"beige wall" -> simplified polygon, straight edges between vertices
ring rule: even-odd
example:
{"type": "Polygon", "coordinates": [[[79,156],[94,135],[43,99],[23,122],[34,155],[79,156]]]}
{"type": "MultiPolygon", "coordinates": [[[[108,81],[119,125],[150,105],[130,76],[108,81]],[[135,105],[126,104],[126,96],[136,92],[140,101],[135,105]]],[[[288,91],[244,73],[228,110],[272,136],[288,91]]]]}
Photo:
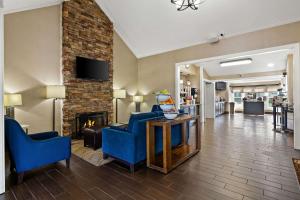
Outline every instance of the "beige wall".
{"type": "Polygon", "coordinates": [[[225,100],[227,103],[229,101],[230,91],[229,85],[227,82],[226,90],[216,90],[216,97],[219,98],[221,97],[226,99],[225,100]]]}
{"type": "Polygon", "coordinates": [[[224,39],[220,43],[212,45],[210,44],[203,44],[190,47],[140,59],[139,60],[139,90],[149,97],[147,101],[147,106],[142,107],[146,110],[155,102],[154,97],[150,94],[154,91],[166,88],[166,89],[170,90],[173,95],[175,94],[175,63],[212,57],[259,49],[272,47],[289,44],[297,42],[300,42],[300,22],[294,23],[254,32],[228,38],[224,39]]]}
{"type": "MultiPolygon", "coordinates": [[[[138,70],[137,59],[135,56],[122,40],[116,32],[114,32],[114,40],[113,53],[114,51],[113,60],[114,71],[113,76],[113,85],[114,89],[127,89],[127,99],[122,99],[118,101],[118,122],[127,122],[131,112],[135,112],[135,103],[132,102],[132,96],[137,94],[138,90],[138,70]]],[[[114,110],[115,108],[115,100],[114,102],[114,110]]]]}
{"type": "MultiPolygon", "coordinates": [[[[61,45],[60,44],[60,6],[53,6],[45,8],[32,10],[6,15],[4,20],[5,24],[5,76],[4,88],[6,93],[22,93],[23,105],[16,108],[15,112],[16,118],[19,122],[30,125],[29,132],[39,132],[52,130],[52,101],[44,98],[44,86],[51,84],[60,84],[61,75],[60,54],[61,45]]],[[[58,104],[57,121],[57,130],[60,130],[61,123],[59,108],[58,104]]]]}
{"type": "MultiPolygon", "coordinates": [[[[52,101],[44,98],[45,94],[44,86],[61,83],[61,66],[60,62],[61,56],[61,42],[60,33],[61,29],[60,22],[60,6],[53,6],[49,7],[5,15],[5,93],[22,93],[23,105],[16,108],[15,113],[16,118],[20,123],[30,125],[29,132],[35,132],[48,131],[52,129],[52,101]]],[[[128,91],[128,98],[119,101],[119,122],[127,122],[131,112],[135,111],[135,105],[132,101],[132,95],[136,95],[138,91],[138,72],[137,59],[118,35],[114,32],[114,56],[113,63],[114,69],[113,80],[115,89],[123,88],[128,91]]],[[[61,131],[61,105],[57,102],[56,125],[56,129],[61,131]]]]}
{"type": "MultiPolygon", "coordinates": [[[[60,84],[60,6],[53,6],[50,7],[6,15],[5,20],[5,91],[12,93],[18,92],[23,94],[23,106],[16,109],[16,115],[18,120],[23,123],[30,124],[30,131],[41,131],[50,129],[52,120],[51,117],[51,101],[43,99],[43,86],[50,84],[60,84]]],[[[138,60],[118,35],[114,33],[114,89],[123,88],[127,89],[129,95],[127,99],[119,101],[119,121],[124,122],[128,121],[129,113],[135,110],[135,106],[130,95],[134,95],[138,92],[144,96],[145,101],[142,105],[142,111],[148,111],[155,102],[155,98],[153,92],[163,89],[168,89],[174,96],[175,92],[175,63],[241,52],[293,43],[300,42],[300,22],[295,23],[245,34],[225,39],[218,44],[213,45],[209,44],[202,44],[157,55],[144,58],[138,60]]],[[[58,115],[57,119],[61,119],[58,115]]]]}
{"type": "Polygon", "coordinates": [[[211,80],[211,78],[208,74],[204,68],[203,71],[203,78],[206,80],[211,80]]]}

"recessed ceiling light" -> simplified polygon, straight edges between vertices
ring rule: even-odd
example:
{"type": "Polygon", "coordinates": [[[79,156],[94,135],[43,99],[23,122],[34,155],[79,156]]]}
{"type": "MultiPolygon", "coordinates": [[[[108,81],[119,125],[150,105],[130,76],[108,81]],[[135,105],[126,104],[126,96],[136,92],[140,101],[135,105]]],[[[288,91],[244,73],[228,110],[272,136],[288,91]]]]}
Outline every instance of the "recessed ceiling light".
{"type": "Polygon", "coordinates": [[[274,63],[270,63],[266,66],[270,67],[274,67],[276,65],[274,63]]]}
{"type": "Polygon", "coordinates": [[[220,62],[220,66],[223,67],[237,66],[242,65],[246,65],[251,64],[253,60],[250,58],[247,58],[243,59],[233,60],[220,62]]]}

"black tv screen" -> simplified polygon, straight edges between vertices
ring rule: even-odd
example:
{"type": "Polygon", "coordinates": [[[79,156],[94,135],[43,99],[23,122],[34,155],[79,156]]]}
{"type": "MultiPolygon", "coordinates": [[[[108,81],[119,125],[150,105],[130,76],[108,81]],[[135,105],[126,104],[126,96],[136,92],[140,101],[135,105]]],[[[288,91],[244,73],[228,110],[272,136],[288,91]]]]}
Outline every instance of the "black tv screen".
{"type": "Polygon", "coordinates": [[[76,70],[77,78],[94,80],[103,81],[109,80],[109,63],[105,61],[101,61],[93,59],[91,59],[80,57],[76,57],[76,70]]]}
{"type": "Polygon", "coordinates": [[[218,90],[226,90],[226,84],[227,86],[226,82],[216,82],[215,85],[215,89],[218,90]]]}

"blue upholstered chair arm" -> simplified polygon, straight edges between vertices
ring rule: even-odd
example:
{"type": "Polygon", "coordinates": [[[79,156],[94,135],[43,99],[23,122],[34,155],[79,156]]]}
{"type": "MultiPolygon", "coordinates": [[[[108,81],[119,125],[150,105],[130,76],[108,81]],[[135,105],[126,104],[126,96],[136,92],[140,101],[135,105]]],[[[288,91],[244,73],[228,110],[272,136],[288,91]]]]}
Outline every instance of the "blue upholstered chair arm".
{"type": "Polygon", "coordinates": [[[135,141],[135,137],[133,134],[126,131],[116,130],[117,129],[104,128],[102,131],[102,151],[107,154],[111,156],[119,158],[130,163],[134,163],[134,153],[136,148],[135,141]]]}
{"type": "Polygon", "coordinates": [[[43,140],[51,138],[56,137],[58,136],[58,132],[54,131],[50,131],[52,132],[37,133],[28,135],[34,140],[43,140]]]}
{"type": "Polygon", "coordinates": [[[71,138],[69,137],[65,137],[57,136],[55,137],[54,137],[42,140],[37,140],[39,141],[31,140],[33,141],[33,145],[37,145],[38,146],[40,145],[44,147],[52,145],[63,145],[70,144],[71,142],[71,138]]]}
{"type": "Polygon", "coordinates": [[[28,143],[24,143],[23,146],[18,146],[20,147],[13,149],[16,151],[20,151],[15,155],[19,155],[14,158],[16,163],[16,170],[18,173],[40,167],[46,164],[57,162],[61,160],[69,159],[71,156],[71,137],[53,137],[53,138],[42,140],[32,140],[28,143]]]}

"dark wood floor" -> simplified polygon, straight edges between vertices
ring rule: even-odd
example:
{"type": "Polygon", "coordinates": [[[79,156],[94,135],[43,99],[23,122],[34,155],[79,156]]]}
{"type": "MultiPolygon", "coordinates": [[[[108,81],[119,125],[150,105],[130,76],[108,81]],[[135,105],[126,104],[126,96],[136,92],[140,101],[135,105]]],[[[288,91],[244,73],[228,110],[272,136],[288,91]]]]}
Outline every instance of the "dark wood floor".
{"type": "Polygon", "coordinates": [[[117,199],[121,200],[132,199],[142,200],[150,199],[169,200],[173,199],[184,200],[208,200],[212,199],[223,200],[235,199],[242,200],[260,199],[271,200],[275,199],[280,200],[300,199],[300,193],[292,164],[292,157],[300,158],[300,152],[293,150],[292,135],[273,133],[272,128],[272,117],[268,115],[264,117],[245,117],[241,114],[237,114],[233,117],[222,116],[213,121],[206,122],[205,131],[202,136],[202,149],[200,153],[167,175],[163,175],[157,172],[147,169],[140,169],[133,175],[115,163],[111,163],[101,167],[95,167],[73,156],[71,162],[71,169],[66,169],[63,163],[58,164],[27,174],[23,184],[16,186],[9,186],[8,191],[5,195],[0,196],[0,199],[98,199],[117,199]]]}

